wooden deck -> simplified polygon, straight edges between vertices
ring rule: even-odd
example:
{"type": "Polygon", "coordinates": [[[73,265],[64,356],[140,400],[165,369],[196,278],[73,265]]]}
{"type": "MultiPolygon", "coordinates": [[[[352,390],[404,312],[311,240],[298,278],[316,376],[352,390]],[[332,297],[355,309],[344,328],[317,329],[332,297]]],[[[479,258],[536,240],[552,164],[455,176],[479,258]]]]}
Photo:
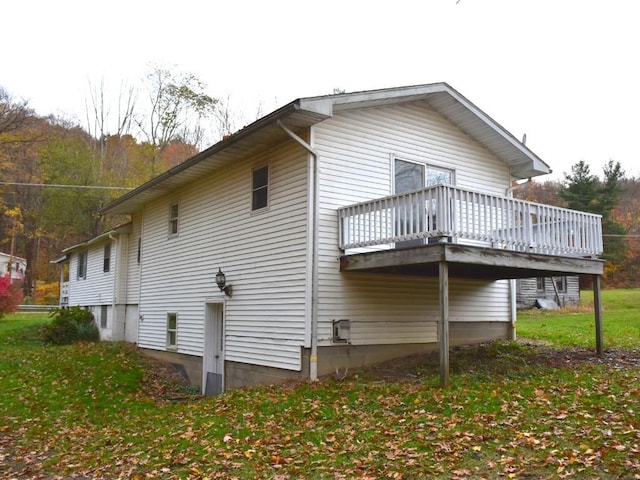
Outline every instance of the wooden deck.
{"type": "Polygon", "coordinates": [[[450,243],[438,243],[403,249],[391,249],[340,256],[340,271],[391,273],[406,275],[435,276],[439,275],[439,264],[445,261],[449,266],[449,275],[462,278],[494,280],[583,274],[602,275],[604,271],[604,261],[599,259],[540,254],[450,243]]]}
{"type": "Polygon", "coordinates": [[[443,185],[408,192],[345,207],[338,211],[340,239],[339,246],[343,253],[340,258],[340,270],[344,272],[384,273],[438,277],[440,314],[438,324],[440,351],[440,381],[443,386],[449,382],[449,277],[492,280],[569,275],[593,275],[596,342],[598,356],[603,353],[602,312],[599,280],[604,271],[604,261],[597,258],[602,252],[601,216],[443,185]]]}

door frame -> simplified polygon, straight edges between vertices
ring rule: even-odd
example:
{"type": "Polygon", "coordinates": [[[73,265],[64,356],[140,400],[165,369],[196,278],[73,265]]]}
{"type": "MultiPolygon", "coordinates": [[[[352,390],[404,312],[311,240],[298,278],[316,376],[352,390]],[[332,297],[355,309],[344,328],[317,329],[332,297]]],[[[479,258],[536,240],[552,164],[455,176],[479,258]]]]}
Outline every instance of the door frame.
{"type": "Polygon", "coordinates": [[[204,328],[203,349],[202,378],[202,394],[206,394],[207,376],[208,372],[220,374],[222,380],[221,387],[221,391],[215,393],[223,393],[225,382],[225,323],[224,319],[225,315],[225,301],[205,302],[204,328]]]}

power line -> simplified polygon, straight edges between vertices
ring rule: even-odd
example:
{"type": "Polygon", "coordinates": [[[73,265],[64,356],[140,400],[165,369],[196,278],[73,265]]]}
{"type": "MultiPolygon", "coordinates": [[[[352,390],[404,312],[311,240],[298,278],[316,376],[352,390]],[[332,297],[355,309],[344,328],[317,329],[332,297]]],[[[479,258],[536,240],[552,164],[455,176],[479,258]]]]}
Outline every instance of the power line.
{"type": "Polygon", "coordinates": [[[603,237],[610,237],[629,238],[640,238],[640,235],[638,234],[602,234],[603,237]]]}
{"type": "Polygon", "coordinates": [[[132,190],[135,188],[129,187],[100,186],[92,185],[74,185],[52,184],[26,183],[16,182],[0,182],[0,185],[19,186],[45,187],[60,188],[87,189],[95,189],[118,190],[132,190]]]}

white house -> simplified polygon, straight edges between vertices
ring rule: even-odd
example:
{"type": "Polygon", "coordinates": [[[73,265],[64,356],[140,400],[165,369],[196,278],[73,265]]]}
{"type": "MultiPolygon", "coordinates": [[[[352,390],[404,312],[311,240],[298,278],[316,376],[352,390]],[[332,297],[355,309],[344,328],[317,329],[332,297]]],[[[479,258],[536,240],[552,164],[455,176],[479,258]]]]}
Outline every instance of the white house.
{"type": "Polygon", "coordinates": [[[443,384],[448,380],[448,345],[512,337],[515,323],[515,278],[575,273],[602,275],[600,217],[511,198],[511,182],[551,172],[548,166],[529,149],[448,84],[434,84],[297,99],[107,205],[101,213],[130,215],[131,223],[64,251],[70,265],[69,304],[90,306],[97,313],[105,338],[130,340],[149,353],[183,365],[193,382],[208,392],[290,378],[310,378],[429,349],[440,349],[443,384]],[[227,277],[224,290],[216,285],[216,274],[227,277]]]}
{"type": "Polygon", "coordinates": [[[24,276],[27,264],[26,259],[12,255],[0,252],[0,275],[4,276],[9,274],[12,282],[21,282],[24,280],[24,276]]]}

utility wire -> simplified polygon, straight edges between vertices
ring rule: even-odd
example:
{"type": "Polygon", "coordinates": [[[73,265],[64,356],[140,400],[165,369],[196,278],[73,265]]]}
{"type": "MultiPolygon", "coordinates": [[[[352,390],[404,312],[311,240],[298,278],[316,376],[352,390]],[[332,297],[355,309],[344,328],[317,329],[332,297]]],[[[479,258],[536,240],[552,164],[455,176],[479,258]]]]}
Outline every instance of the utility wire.
{"type": "Polygon", "coordinates": [[[119,190],[132,190],[135,188],[129,187],[100,186],[84,185],[74,185],[52,184],[26,183],[14,182],[0,182],[0,185],[23,186],[44,187],[63,188],[86,189],[96,189],[119,190]]]}

